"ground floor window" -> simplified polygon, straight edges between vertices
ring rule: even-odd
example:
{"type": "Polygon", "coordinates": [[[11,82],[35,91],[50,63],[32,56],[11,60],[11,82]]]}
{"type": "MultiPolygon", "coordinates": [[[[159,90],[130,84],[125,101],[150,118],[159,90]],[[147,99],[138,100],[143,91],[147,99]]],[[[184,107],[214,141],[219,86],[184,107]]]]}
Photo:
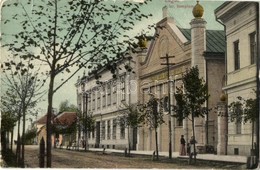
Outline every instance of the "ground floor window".
{"type": "Polygon", "coordinates": [[[124,118],[121,118],[120,125],[120,139],[125,139],[125,125],[123,120],[122,119],[124,118]]]}
{"type": "Polygon", "coordinates": [[[114,139],[116,139],[116,133],[117,123],[115,118],[113,121],[112,137],[114,139]]]}
{"type": "Polygon", "coordinates": [[[111,129],[110,120],[108,120],[107,123],[107,138],[109,141],[111,134],[111,129]]]}
{"type": "Polygon", "coordinates": [[[103,141],[104,139],[105,141],[105,121],[102,121],[101,137],[103,141]]]}

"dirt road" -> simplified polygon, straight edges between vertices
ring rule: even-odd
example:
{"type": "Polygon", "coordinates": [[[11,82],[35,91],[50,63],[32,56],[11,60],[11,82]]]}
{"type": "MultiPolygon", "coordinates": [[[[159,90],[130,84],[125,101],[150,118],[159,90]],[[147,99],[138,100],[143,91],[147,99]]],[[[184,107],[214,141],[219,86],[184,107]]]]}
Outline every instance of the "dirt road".
{"type": "MultiPolygon", "coordinates": [[[[108,168],[112,169],[119,168],[124,168],[124,169],[128,168],[149,169],[153,168],[160,169],[202,169],[223,168],[234,169],[240,169],[238,165],[227,165],[215,164],[213,167],[213,163],[208,164],[202,163],[198,161],[196,165],[187,165],[187,160],[178,160],[176,159],[170,160],[167,158],[161,158],[160,161],[152,161],[150,155],[149,157],[145,156],[136,155],[132,157],[125,157],[122,155],[117,155],[109,153],[103,154],[100,152],[83,152],[61,149],[52,149],[52,168],[108,168]]],[[[38,146],[25,146],[25,163],[28,167],[33,168],[38,167],[38,146]]]]}

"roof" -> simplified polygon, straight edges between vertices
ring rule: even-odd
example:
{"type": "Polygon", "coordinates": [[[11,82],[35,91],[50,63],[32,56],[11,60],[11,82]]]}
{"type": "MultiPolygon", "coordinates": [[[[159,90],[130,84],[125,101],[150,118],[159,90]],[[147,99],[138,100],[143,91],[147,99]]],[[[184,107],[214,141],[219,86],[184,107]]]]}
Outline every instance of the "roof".
{"type": "MultiPolygon", "coordinates": [[[[206,51],[209,52],[214,52],[218,53],[221,52],[225,52],[225,31],[221,30],[206,30],[206,51]]],[[[180,30],[186,38],[190,41],[191,41],[191,29],[179,28],[180,30]]]]}
{"type": "Polygon", "coordinates": [[[69,126],[73,124],[73,123],[77,121],[77,113],[75,112],[64,112],[62,113],[56,117],[54,121],[55,123],[56,124],[69,126]]]}
{"type": "MultiPolygon", "coordinates": [[[[35,122],[38,124],[46,124],[47,120],[47,114],[46,114],[35,122]]],[[[56,117],[55,116],[55,114],[52,114],[52,118],[56,117]]]]}

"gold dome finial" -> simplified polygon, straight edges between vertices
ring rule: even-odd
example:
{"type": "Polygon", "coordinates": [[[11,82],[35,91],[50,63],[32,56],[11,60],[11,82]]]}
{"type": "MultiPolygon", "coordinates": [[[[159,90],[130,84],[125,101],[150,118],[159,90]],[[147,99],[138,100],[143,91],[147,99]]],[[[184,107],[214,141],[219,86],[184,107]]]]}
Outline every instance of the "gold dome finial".
{"type": "Polygon", "coordinates": [[[197,3],[194,7],[192,13],[193,11],[193,16],[196,18],[201,18],[203,15],[204,11],[203,7],[199,4],[199,1],[197,1],[197,3]]]}

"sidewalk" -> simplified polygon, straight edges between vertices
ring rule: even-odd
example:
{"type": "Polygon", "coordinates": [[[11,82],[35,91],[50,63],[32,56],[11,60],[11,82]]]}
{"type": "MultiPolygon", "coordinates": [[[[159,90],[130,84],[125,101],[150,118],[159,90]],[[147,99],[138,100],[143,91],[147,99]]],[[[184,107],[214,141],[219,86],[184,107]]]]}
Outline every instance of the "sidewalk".
{"type": "MultiPolygon", "coordinates": [[[[204,160],[218,161],[229,162],[242,163],[246,164],[247,160],[247,158],[246,156],[232,155],[223,155],[205,154],[197,154],[197,159],[204,160]]],[[[152,157],[153,151],[139,151],[131,150],[131,154],[144,155],[151,155],[152,157]]],[[[124,153],[124,150],[109,149],[105,149],[105,153],[124,153]]],[[[179,156],[179,152],[173,152],[172,155],[173,158],[180,158],[187,159],[190,157],[186,156],[179,156]]],[[[96,151],[103,152],[103,149],[101,148],[89,148],[90,151],[96,151]]],[[[162,156],[168,157],[170,153],[166,152],[159,152],[159,155],[162,156]]],[[[80,147],[79,150],[83,150],[85,149],[80,147]]],[[[66,149],[66,147],[63,147],[63,149],[66,149]]],[[[72,149],[70,150],[74,150],[76,149],[72,149]]]]}

